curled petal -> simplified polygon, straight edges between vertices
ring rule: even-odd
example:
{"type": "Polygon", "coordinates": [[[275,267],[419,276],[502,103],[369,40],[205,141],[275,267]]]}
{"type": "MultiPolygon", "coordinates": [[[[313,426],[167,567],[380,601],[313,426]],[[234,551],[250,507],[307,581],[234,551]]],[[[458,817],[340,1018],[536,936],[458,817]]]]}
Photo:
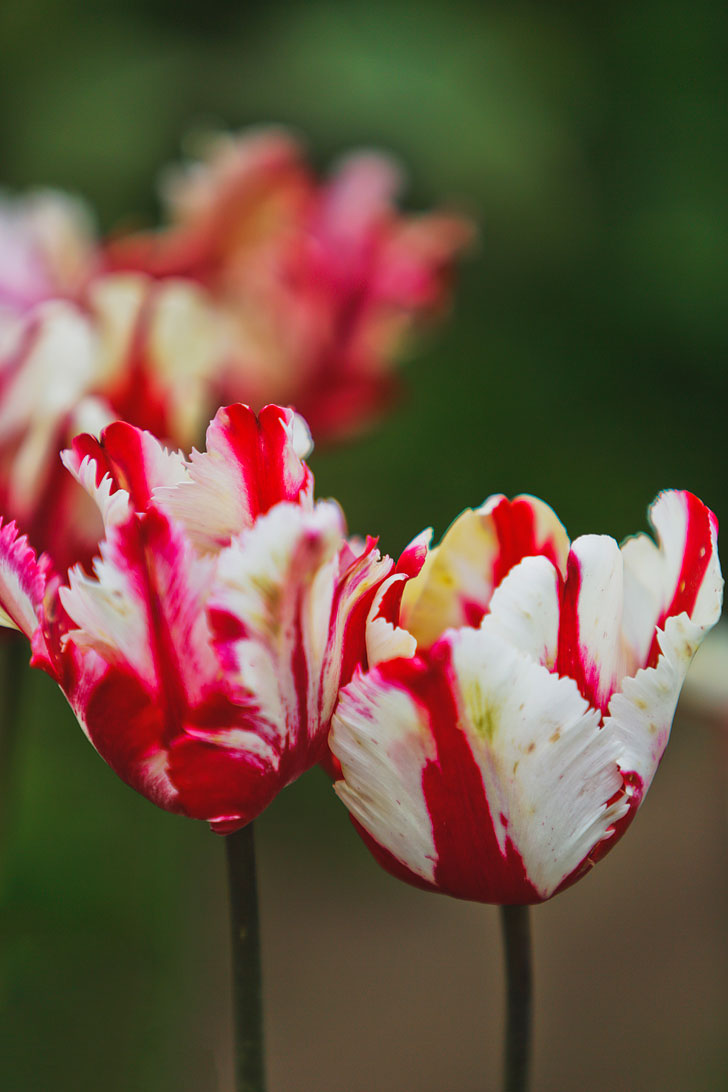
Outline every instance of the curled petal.
{"type": "Polygon", "coordinates": [[[366,629],[366,658],[370,666],[387,659],[414,655],[417,645],[415,638],[403,627],[398,624],[401,612],[402,597],[408,580],[418,575],[425,563],[432,530],[428,529],[415,538],[405,549],[398,560],[393,574],[382,581],[376,592],[367,618],[366,629]]]}
{"type": "Polygon", "coordinates": [[[291,773],[282,781],[291,780],[311,763],[310,750],[321,750],[325,743],[324,707],[336,697],[328,694],[324,667],[336,588],[338,553],[343,541],[343,521],[337,505],[319,503],[312,512],[290,504],[277,505],[231,543],[218,557],[216,583],[210,599],[210,614],[219,656],[242,704],[254,698],[274,737],[277,755],[291,773]]]}
{"type": "Polygon", "coordinates": [[[494,590],[514,565],[527,556],[544,555],[559,571],[564,572],[569,545],[565,529],[551,509],[540,500],[527,496],[516,497],[512,502],[501,496],[493,496],[478,510],[466,510],[450,527],[439,546],[430,551],[420,574],[407,585],[403,598],[402,622],[417,639],[420,648],[429,647],[447,628],[465,625],[477,626],[487,610],[494,590]]]}
{"type": "Polygon", "coordinates": [[[622,556],[615,540],[608,536],[588,535],[574,541],[567,563],[567,576],[561,591],[558,656],[555,668],[560,675],[574,679],[582,694],[594,707],[606,710],[612,694],[632,664],[628,664],[622,640],[623,586],[622,556]]]}
{"type": "Polygon", "coordinates": [[[88,434],[82,434],[73,440],[71,449],[61,453],[64,464],[95,501],[105,521],[118,522],[126,509],[144,511],[150,504],[154,490],[159,487],[175,485],[188,479],[183,457],[178,453],[168,452],[151,433],[136,428],[124,422],[114,422],[102,430],[100,439],[88,434]]]}
{"type": "Polygon", "coordinates": [[[142,516],[131,515],[126,521],[111,528],[101,548],[101,557],[94,562],[94,577],[88,577],[79,566],[69,573],[70,587],[60,589],[60,602],[77,628],[70,630],[67,638],[80,648],[91,648],[112,665],[137,677],[174,717],[181,701],[192,702],[199,699],[209,681],[217,676],[218,666],[211,649],[203,608],[212,575],[209,563],[196,557],[180,531],[163,514],[153,508],[142,516]]]}
{"type": "Polygon", "coordinates": [[[183,524],[197,549],[213,552],[228,544],[234,535],[252,526],[256,518],[280,502],[300,503],[310,508],[313,488],[312,475],[299,453],[310,450],[304,423],[293,411],[275,406],[266,406],[257,417],[249,407],[237,404],[219,410],[207,431],[207,451],[203,453],[193,450],[189,465],[189,479],[179,485],[159,488],[155,491],[155,499],[183,524]]]}
{"type": "Polygon", "coordinates": [[[659,547],[643,536],[628,541],[624,546],[626,582],[625,611],[632,648],[643,654],[646,666],[624,680],[620,691],[611,699],[606,725],[619,736],[624,752],[621,767],[630,778],[636,798],[640,801],[650,784],[669,739],[672,720],[683,683],[694,654],[707,633],[720,618],[723,583],[717,549],[717,519],[694,495],[683,492],[663,492],[651,508],[651,520],[658,533],[659,547]]]}
{"type": "Polygon", "coordinates": [[[649,517],[658,537],[657,545],[649,536],[641,534],[627,540],[622,547],[625,572],[625,604],[624,625],[625,637],[639,666],[655,665],[659,654],[658,630],[663,629],[667,620],[685,611],[702,629],[713,625],[719,615],[723,584],[717,550],[717,519],[695,495],[682,491],[664,491],[650,507],[649,517]]]}
{"type": "Polygon", "coordinates": [[[0,521],[0,625],[20,630],[30,639],[38,628],[42,602],[48,575],[48,566],[45,558],[37,559],[25,536],[19,535],[14,522],[3,525],[0,521]]]}

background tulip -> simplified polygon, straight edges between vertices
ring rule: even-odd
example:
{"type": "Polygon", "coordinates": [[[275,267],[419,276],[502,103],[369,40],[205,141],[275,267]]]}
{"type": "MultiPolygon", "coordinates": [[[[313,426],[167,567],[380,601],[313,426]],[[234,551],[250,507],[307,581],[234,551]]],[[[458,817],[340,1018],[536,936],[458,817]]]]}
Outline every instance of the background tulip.
{"type": "Polygon", "coordinates": [[[361,430],[391,399],[396,386],[396,365],[416,329],[446,310],[455,260],[473,236],[473,225],[463,217],[445,213],[403,214],[395,204],[403,180],[393,159],[374,153],[354,153],[337,164],[329,177],[319,181],[293,135],[279,128],[213,136],[201,145],[200,157],[166,176],[162,195],[171,224],[155,234],[117,238],[107,247],[106,262],[111,269],[138,269],[157,277],[182,276],[203,284],[222,308],[230,328],[229,360],[220,384],[225,396],[256,404],[269,399],[294,404],[306,417],[317,440],[348,435],[361,430]]]}
{"type": "Polygon", "coordinates": [[[172,278],[160,285],[143,275],[103,275],[90,212],[61,193],[50,192],[3,201],[0,209],[0,509],[28,534],[35,547],[50,554],[61,573],[76,561],[90,562],[103,529],[94,507],[61,466],[59,453],[79,431],[95,431],[120,416],[176,445],[189,447],[200,435],[209,414],[215,372],[224,365],[223,331],[211,303],[195,284],[172,278]]]}

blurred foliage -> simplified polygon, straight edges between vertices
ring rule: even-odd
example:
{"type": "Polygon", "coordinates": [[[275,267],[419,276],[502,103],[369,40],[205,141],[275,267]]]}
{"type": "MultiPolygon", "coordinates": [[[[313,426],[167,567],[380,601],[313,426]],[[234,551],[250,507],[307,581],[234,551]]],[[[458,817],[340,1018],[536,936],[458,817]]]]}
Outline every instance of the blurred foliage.
{"type": "MultiPolygon", "coordinates": [[[[644,507],[662,486],[689,487],[721,514],[728,510],[722,441],[726,400],[725,248],[728,151],[724,132],[726,10],[708,0],[622,0],[604,7],[566,3],[371,2],[320,0],[262,5],[126,0],[95,6],[76,0],[7,0],[0,8],[0,183],[10,188],[53,184],[83,194],[97,210],[103,228],[155,218],[154,178],[178,153],[187,131],[213,123],[237,126],[277,121],[302,131],[318,164],[361,143],[389,149],[406,163],[411,182],[405,201],[418,208],[445,200],[470,211],[481,225],[479,249],[462,271],[452,320],[407,364],[402,402],[378,429],[354,444],[314,455],[319,494],[339,497],[355,531],[376,531],[391,552],[431,522],[440,534],[459,510],[494,492],[534,492],[552,503],[573,535],[591,530],[623,535],[644,527],[644,507]]],[[[199,826],[159,813],[120,784],[88,747],[48,682],[27,676],[24,725],[3,880],[2,1066],[10,1089],[182,1089],[210,1064],[179,1051],[187,1028],[205,1018],[204,965],[205,908],[196,893],[220,880],[221,846],[199,826]]],[[[313,775],[280,799],[261,822],[273,842],[294,828],[300,839],[346,828],[323,780],[313,775]]]]}

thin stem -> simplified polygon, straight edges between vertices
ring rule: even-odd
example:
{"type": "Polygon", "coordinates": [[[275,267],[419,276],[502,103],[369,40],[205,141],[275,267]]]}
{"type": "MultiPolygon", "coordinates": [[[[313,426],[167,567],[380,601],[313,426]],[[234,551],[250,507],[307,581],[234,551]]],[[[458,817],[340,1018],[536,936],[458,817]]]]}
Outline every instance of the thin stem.
{"type": "Polygon", "coordinates": [[[234,1005],[236,1092],[265,1092],[263,1048],[262,993],[257,889],[253,822],[240,830],[225,837],[226,845],[230,903],[234,1005]]]}
{"type": "Polygon", "coordinates": [[[504,1072],[504,1092],[527,1092],[529,1081],[531,1038],[532,991],[531,945],[529,910],[527,906],[510,905],[501,907],[501,917],[504,946],[507,984],[507,1012],[504,1072]]]}

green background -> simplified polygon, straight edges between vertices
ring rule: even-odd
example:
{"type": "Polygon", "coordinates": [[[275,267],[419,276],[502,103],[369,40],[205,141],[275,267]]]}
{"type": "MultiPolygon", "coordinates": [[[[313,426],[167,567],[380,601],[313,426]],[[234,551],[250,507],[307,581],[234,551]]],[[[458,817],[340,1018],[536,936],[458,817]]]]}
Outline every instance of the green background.
{"type": "MultiPolygon", "coordinates": [[[[101,227],[154,219],[154,179],[192,128],[282,122],[304,133],[318,166],[361,144],[392,150],[409,169],[408,207],[448,202],[471,212],[481,226],[477,251],[463,266],[450,323],[406,364],[406,398],[379,428],[353,445],[313,455],[318,494],[339,497],[354,532],[376,531],[392,553],[429,523],[440,533],[460,510],[494,492],[533,492],[552,503],[573,536],[590,530],[623,536],[644,526],[646,505],[663,486],[691,488],[721,515],[728,512],[724,451],[726,392],[726,15],[709,0],[616,3],[314,2],[259,5],[128,0],[92,6],[77,0],[12,0],[0,7],[0,185],[13,189],[50,184],[82,194],[97,210],[101,227]]],[[[1,912],[0,1087],[12,1090],[227,1090],[229,1060],[222,844],[202,826],[160,813],[121,784],[89,747],[48,679],[25,677],[22,728],[7,796],[1,912]]],[[[496,912],[407,890],[375,869],[317,770],[284,794],[259,823],[272,1092],[375,1092],[497,1087],[502,986],[496,912]]],[[[536,1067],[538,1089],[711,1089],[726,1087],[725,751],[722,725],[694,725],[684,716],[644,814],[622,847],[580,886],[536,913],[539,981],[536,1067]]]]}

